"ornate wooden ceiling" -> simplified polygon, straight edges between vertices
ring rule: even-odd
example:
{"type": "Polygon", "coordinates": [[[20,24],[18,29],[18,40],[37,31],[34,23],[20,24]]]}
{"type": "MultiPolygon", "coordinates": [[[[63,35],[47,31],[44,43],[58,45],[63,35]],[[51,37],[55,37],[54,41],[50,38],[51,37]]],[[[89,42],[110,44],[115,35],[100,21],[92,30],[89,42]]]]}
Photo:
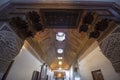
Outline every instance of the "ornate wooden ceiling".
{"type": "Polygon", "coordinates": [[[63,9],[65,10],[61,9],[62,10],[58,9],[60,10],[55,9],[57,10],[54,9],[50,10],[51,9],[48,10],[44,9],[42,10],[42,8],[40,11],[42,17],[43,15],[43,20],[45,24],[45,27],[48,28],[68,28],[66,29],[71,28],[76,28],[79,22],[80,16],[82,14],[82,10],[75,10],[69,9],[71,10],[65,9],[67,10],[63,9]]]}
{"type": "MultiPolygon", "coordinates": [[[[87,14],[86,11],[82,10],[78,10],[76,14],[73,14],[74,17],[74,15],[79,14],[78,17],[79,22],[78,25],[74,25],[74,27],[68,26],[65,24],[59,25],[59,21],[60,19],[67,20],[64,17],[68,16],[66,15],[60,15],[62,16],[59,20],[59,15],[55,15],[58,20],[55,20],[51,18],[50,17],[50,21],[51,23],[46,25],[49,21],[49,20],[44,20],[47,15],[46,14],[45,16],[42,11],[40,14],[43,14],[42,16],[43,24],[46,27],[44,31],[37,32],[34,38],[28,38],[27,40],[31,45],[37,52],[42,59],[49,65],[51,69],[59,69],[59,67],[63,68],[64,69],[69,69],[72,64],[76,61],[80,54],[81,56],[82,54],[96,39],[90,39],[88,35],[88,33],[82,32],[80,34],[79,29],[80,25],[82,25],[83,19],[83,17],[87,14]],[[66,35],[66,39],[64,41],[60,42],[56,40],[56,36],[57,32],[64,32],[66,35]],[[61,48],[65,51],[61,54],[58,54],[56,50],[60,48],[61,48]],[[61,60],[56,59],[60,56],[61,56],[64,58],[61,60]],[[57,64],[59,63],[57,62],[62,61],[62,65],[57,64]],[[69,28],[64,28],[64,26],[66,26],[69,28]],[[51,27],[50,27],[51,24],[53,26],[51,27]],[[48,28],[47,25],[49,25],[49,26],[48,28]]],[[[90,31],[94,31],[93,30],[92,26],[93,28],[97,22],[98,23],[101,19],[97,14],[94,14],[93,21],[89,26],[90,31]]],[[[103,38],[101,36],[105,34],[105,33],[110,31],[111,27],[113,28],[115,24],[113,23],[115,22],[110,21],[109,24],[109,30],[108,28],[105,32],[101,33],[101,35],[98,39],[98,40],[103,38]]],[[[64,10],[56,10],[57,13],[59,14],[64,12],[64,10]],[[58,13],[59,12],[61,13],[58,13]]],[[[70,12],[70,10],[68,10],[69,14],[73,13],[71,9],[71,13],[70,12]]],[[[48,14],[51,11],[53,11],[53,10],[49,10],[48,14]]],[[[50,15],[53,16],[54,16],[54,13],[50,15]]],[[[76,18],[72,17],[73,20],[76,18]]],[[[73,24],[74,22],[75,21],[71,22],[73,24]]],[[[55,13],[55,9],[54,11],[55,13]]]]}
{"type": "MultiPolygon", "coordinates": [[[[101,34],[97,39],[89,39],[88,34],[83,32],[79,33],[79,28],[82,24],[83,19],[84,15],[85,17],[86,11],[89,12],[91,11],[96,13],[98,14],[94,14],[94,19],[92,23],[92,24],[89,25],[89,29],[92,31],[94,29],[90,28],[92,27],[103,18],[107,17],[108,18],[113,19],[118,22],[119,21],[118,18],[120,17],[119,13],[116,9],[116,8],[114,9],[115,6],[112,5],[115,3],[102,3],[104,2],[98,3],[94,3],[88,2],[86,5],[86,2],[82,2],[82,4],[80,3],[65,3],[57,4],[59,3],[36,4],[18,4],[16,3],[11,6],[13,6],[10,11],[7,11],[9,12],[4,14],[8,15],[8,17],[4,17],[4,21],[5,20],[14,16],[19,16],[24,18],[26,12],[33,11],[37,11],[41,16],[42,23],[45,27],[45,29],[43,33],[42,31],[35,33],[37,34],[33,37],[28,38],[27,40],[30,44],[36,51],[41,58],[49,65],[51,69],[57,69],[60,67],[64,69],[69,69],[72,64],[76,61],[79,56],[83,54],[86,49],[96,40],[101,41],[114,27],[115,24],[112,20],[109,24],[109,27],[103,32],[101,34]],[[61,42],[57,41],[56,38],[56,33],[59,32],[64,32],[66,35],[66,37],[65,41],[61,42]],[[57,58],[58,56],[62,56],[64,58],[61,60],[63,63],[61,66],[57,64],[59,60],[57,58]],[[62,55],[58,54],[57,51],[58,48],[62,48],[64,51],[62,55]]],[[[2,15],[0,19],[3,19],[2,15]]]]}

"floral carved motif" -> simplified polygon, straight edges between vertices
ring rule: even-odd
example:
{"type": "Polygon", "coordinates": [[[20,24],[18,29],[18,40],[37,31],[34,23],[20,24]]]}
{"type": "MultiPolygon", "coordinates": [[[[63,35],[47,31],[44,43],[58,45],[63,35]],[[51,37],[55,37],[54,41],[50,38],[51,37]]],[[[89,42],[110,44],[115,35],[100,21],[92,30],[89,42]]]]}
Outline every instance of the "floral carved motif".
{"type": "Polygon", "coordinates": [[[113,31],[108,37],[104,39],[100,45],[101,49],[103,53],[112,63],[114,67],[117,72],[120,72],[120,69],[117,67],[120,67],[120,27],[116,27],[115,31],[114,29],[113,31]]]}

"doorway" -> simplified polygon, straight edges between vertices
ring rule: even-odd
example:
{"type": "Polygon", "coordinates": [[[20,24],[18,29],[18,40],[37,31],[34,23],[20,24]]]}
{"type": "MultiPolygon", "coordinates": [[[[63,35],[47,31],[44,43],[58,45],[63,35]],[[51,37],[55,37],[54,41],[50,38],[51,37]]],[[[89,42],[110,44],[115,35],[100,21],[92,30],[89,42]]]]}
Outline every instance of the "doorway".
{"type": "Polygon", "coordinates": [[[64,80],[64,78],[57,78],[54,80],[64,80]]]}
{"type": "Polygon", "coordinates": [[[101,70],[94,70],[96,71],[92,71],[93,80],[104,80],[101,70]]]}

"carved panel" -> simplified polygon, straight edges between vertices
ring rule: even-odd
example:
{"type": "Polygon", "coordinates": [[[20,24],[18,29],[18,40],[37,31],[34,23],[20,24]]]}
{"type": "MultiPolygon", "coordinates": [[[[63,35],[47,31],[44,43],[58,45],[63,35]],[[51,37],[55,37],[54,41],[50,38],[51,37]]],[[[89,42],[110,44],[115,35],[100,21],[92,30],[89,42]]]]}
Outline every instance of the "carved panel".
{"type": "Polygon", "coordinates": [[[23,44],[23,40],[22,42],[21,40],[12,30],[5,22],[1,27],[0,25],[0,72],[3,72],[3,74],[6,70],[11,60],[13,60],[19,52],[23,44]]]}
{"type": "Polygon", "coordinates": [[[21,49],[23,42],[21,42],[20,38],[16,37],[18,36],[6,26],[3,26],[0,30],[0,50],[1,48],[0,53],[0,58],[6,59],[7,60],[11,60],[18,54],[20,49],[21,49]]]}
{"type": "Polygon", "coordinates": [[[119,69],[120,65],[120,26],[119,26],[114,29],[116,30],[113,30],[111,34],[106,38],[105,37],[105,41],[104,39],[100,45],[101,49],[102,50],[104,55],[111,61],[114,67],[117,72],[120,72],[120,67],[119,69]]]}
{"type": "Polygon", "coordinates": [[[0,58],[0,72],[5,73],[5,72],[7,69],[10,63],[9,61],[1,60],[0,58]]]}
{"type": "Polygon", "coordinates": [[[120,62],[115,63],[111,64],[114,66],[116,72],[120,73],[120,62]]]}

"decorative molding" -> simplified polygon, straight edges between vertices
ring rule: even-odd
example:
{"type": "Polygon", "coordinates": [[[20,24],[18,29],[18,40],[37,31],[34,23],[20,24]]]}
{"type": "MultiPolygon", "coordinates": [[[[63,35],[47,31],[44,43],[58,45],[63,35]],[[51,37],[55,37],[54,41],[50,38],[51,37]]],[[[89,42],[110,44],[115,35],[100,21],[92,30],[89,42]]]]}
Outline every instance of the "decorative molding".
{"type": "Polygon", "coordinates": [[[87,4],[86,1],[78,1],[74,2],[70,1],[65,1],[63,2],[58,2],[48,3],[50,2],[46,3],[48,2],[34,3],[35,2],[31,3],[21,3],[13,2],[8,4],[10,5],[5,7],[7,8],[3,10],[5,11],[0,11],[3,13],[0,13],[1,16],[0,16],[0,20],[5,20],[5,21],[9,19],[12,16],[21,16],[25,15],[26,12],[32,11],[34,10],[39,12],[40,9],[74,9],[78,10],[83,9],[90,11],[89,10],[95,11],[97,10],[102,12],[103,13],[107,12],[111,14],[109,15],[103,15],[105,14],[101,15],[100,13],[100,16],[105,17],[112,19],[113,19],[118,22],[120,22],[120,9],[119,5],[118,5],[114,2],[107,2],[99,1],[101,2],[95,1],[87,1],[87,4]],[[9,11],[8,9],[9,6],[9,11]],[[5,10],[7,9],[8,11],[5,10]]]}
{"type": "Polygon", "coordinates": [[[0,11],[3,10],[3,9],[11,4],[9,0],[8,2],[5,3],[0,6],[0,11]]]}
{"type": "Polygon", "coordinates": [[[120,5],[119,5],[115,3],[114,3],[112,7],[112,8],[118,12],[120,15],[120,5]]]}
{"type": "Polygon", "coordinates": [[[52,3],[48,2],[36,2],[38,3],[34,2],[27,2],[29,3],[23,2],[12,2],[12,4],[19,5],[32,5],[33,6],[34,5],[39,6],[44,6],[42,5],[48,6],[54,6],[58,5],[59,6],[63,5],[64,7],[64,5],[69,6],[67,5],[75,6],[87,6],[85,5],[90,6],[99,6],[103,5],[104,6],[108,6],[109,4],[109,6],[113,4],[114,4],[114,2],[110,2],[98,1],[86,1],[88,2],[84,1],[73,1],[75,2],[71,1],[61,1],[63,2],[57,1],[59,2],[50,2],[52,3]],[[73,5],[71,5],[71,4],[72,4],[73,5]],[[41,4],[41,5],[40,5],[40,4],[41,4]]]}

